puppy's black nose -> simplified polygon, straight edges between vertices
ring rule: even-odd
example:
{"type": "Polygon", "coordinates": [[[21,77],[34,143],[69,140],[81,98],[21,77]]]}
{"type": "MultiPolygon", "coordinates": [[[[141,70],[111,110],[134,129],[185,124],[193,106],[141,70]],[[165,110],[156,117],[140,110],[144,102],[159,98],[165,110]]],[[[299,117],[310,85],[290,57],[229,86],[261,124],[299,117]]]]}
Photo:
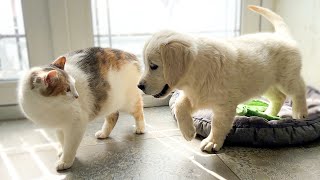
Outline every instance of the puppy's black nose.
{"type": "Polygon", "coordinates": [[[143,84],[138,84],[138,88],[142,90],[142,92],[145,88],[145,85],[143,84]]]}

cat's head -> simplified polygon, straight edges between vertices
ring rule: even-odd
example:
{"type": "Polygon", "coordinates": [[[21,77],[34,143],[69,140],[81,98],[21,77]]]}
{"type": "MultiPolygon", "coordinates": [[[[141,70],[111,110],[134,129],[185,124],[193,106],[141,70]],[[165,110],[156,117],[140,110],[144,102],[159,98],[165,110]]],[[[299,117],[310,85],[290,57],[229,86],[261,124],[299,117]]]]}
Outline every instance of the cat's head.
{"type": "Polygon", "coordinates": [[[35,68],[31,70],[30,79],[30,87],[32,90],[36,90],[40,92],[43,96],[55,96],[62,95],[73,96],[74,98],[78,98],[79,96],[75,86],[75,79],[65,71],[64,72],[64,67],[66,62],[66,58],[62,56],[57,59],[51,64],[48,66],[39,68],[35,68]]]}

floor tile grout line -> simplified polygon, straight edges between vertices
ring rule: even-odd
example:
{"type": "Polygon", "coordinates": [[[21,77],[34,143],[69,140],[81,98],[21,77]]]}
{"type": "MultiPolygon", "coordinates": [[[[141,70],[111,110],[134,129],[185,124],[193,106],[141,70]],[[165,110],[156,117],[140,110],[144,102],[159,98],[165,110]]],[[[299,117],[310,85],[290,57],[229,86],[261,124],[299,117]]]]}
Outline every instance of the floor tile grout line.
{"type": "MultiPolygon", "coordinates": [[[[52,148],[56,150],[57,149],[53,147],[58,145],[58,142],[53,142],[55,141],[47,143],[41,144],[40,144],[29,146],[19,147],[3,149],[0,149],[0,152],[19,154],[21,154],[25,153],[27,148],[33,148],[36,150],[49,150],[47,149],[40,149],[43,148],[52,148]]],[[[159,138],[164,138],[175,137],[179,137],[182,135],[173,135],[169,136],[153,137],[142,139],[137,139],[133,141],[131,140],[124,140],[112,142],[101,143],[84,145],[80,145],[80,147],[85,147],[99,145],[103,145],[116,143],[120,143],[131,142],[149,140],[159,138]]],[[[105,140],[101,140],[102,142],[105,140]]]]}
{"type": "Polygon", "coordinates": [[[117,143],[133,142],[138,141],[150,140],[158,138],[162,138],[160,139],[164,138],[173,137],[178,137],[182,135],[172,135],[170,136],[158,137],[154,137],[142,139],[138,139],[134,141],[128,140],[124,140],[113,142],[102,143],[92,144],[84,145],[80,145],[80,147],[85,147],[89,146],[102,145],[117,143]]]}
{"type": "Polygon", "coordinates": [[[228,166],[222,159],[218,153],[217,156],[221,161],[233,174],[240,180],[242,179],[228,166]]]}
{"type": "MultiPolygon", "coordinates": [[[[11,161],[8,157],[8,155],[4,152],[0,152],[0,157],[4,162],[6,165],[7,171],[8,169],[9,176],[13,179],[20,179],[20,178],[16,172],[16,170],[12,162],[11,161]]],[[[0,143],[0,148],[2,148],[2,146],[0,143]]]]}

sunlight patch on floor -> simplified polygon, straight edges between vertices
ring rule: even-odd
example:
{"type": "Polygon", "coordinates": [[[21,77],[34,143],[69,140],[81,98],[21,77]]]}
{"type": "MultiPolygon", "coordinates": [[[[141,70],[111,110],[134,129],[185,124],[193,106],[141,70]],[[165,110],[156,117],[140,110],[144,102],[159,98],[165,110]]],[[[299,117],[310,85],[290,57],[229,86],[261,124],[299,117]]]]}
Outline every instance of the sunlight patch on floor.
{"type": "MultiPolygon", "coordinates": [[[[153,137],[157,140],[162,144],[165,146],[169,148],[174,152],[188,159],[194,164],[203,170],[216,178],[220,180],[225,180],[225,178],[224,178],[218,174],[208,169],[194,159],[194,156],[189,156],[186,151],[181,151],[180,148],[176,148],[165,142],[160,138],[156,137],[153,137]]],[[[164,137],[168,138],[173,141],[183,149],[193,153],[199,156],[203,156],[206,157],[211,156],[215,156],[211,154],[205,155],[200,153],[184,144],[173,138],[165,135],[166,134],[162,133],[166,131],[157,130],[149,131],[152,135],[153,132],[161,133],[164,137]]],[[[148,124],[146,124],[147,127],[151,129],[157,129],[152,126],[148,124]]]]}

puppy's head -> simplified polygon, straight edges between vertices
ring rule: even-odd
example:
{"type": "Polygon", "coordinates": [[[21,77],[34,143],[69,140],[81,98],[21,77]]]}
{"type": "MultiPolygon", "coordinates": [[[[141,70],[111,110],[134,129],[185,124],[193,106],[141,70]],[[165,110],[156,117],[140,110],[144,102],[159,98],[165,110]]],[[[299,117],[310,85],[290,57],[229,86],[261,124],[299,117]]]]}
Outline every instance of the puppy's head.
{"type": "Polygon", "coordinates": [[[193,38],[185,35],[170,31],[161,31],[156,33],[146,42],[143,53],[145,66],[145,71],[143,76],[138,86],[142,90],[147,94],[152,95],[157,98],[165,97],[176,87],[179,82],[184,76],[188,70],[196,55],[196,48],[195,43],[193,38]]]}

